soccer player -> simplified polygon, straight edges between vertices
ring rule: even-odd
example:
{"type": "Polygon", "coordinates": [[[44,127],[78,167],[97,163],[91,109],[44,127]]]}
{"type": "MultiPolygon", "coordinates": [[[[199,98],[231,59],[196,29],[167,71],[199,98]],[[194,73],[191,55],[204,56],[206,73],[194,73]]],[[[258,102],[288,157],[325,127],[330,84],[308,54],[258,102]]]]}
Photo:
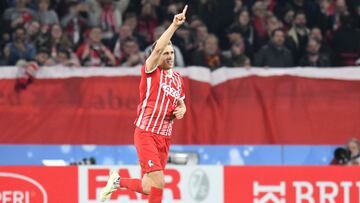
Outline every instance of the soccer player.
{"type": "Polygon", "coordinates": [[[167,29],[153,45],[152,52],[141,69],[140,96],[140,103],[138,107],[137,118],[135,122],[136,127],[134,135],[134,140],[141,168],[142,175],[142,179],[121,178],[116,171],[111,171],[107,184],[101,191],[99,200],[104,201],[110,198],[111,194],[120,187],[129,189],[149,196],[149,203],[161,203],[163,194],[164,182],[164,176],[163,171],[167,162],[173,121],[175,119],[182,119],[186,111],[186,107],[184,101],[185,97],[183,80],[179,73],[172,70],[174,62],[174,50],[170,40],[175,32],[185,21],[186,18],[187,4],[181,13],[175,15],[172,23],[167,29]]]}

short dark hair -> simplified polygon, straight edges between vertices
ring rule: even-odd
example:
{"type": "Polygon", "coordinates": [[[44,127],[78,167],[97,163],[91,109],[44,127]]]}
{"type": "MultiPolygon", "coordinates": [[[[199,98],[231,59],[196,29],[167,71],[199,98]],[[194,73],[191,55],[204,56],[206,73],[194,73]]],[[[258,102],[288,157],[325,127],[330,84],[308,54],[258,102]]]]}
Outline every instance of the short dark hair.
{"type": "Polygon", "coordinates": [[[68,60],[71,56],[71,54],[69,50],[64,47],[60,47],[58,50],[58,53],[63,53],[67,56],[68,60]]]}
{"type": "Polygon", "coordinates": [[[37,54],[44,53],[50,55],[50,50],[46,47],[41,47],[37,50],[37,54]]]}
{"type": "Polygon", "coordinates": [[[19,25],[14,28],[14,32],[18,31],[16,30],[20,30],[24,31],[25,34],[26,32],[26,30],[24,26],[23,25],[19,25]]]}
{"type": "Polygon", "coordinates": [[[273,38],[275,36],[276,32],[280,32],[279,31],[283,33],[285,32],[280,28],[277,28],[275,29],[271,32],[271,38],[273,38]]]}
{"type": "Polygon", "coordinates": [[[299,10],[295,12],[294,17],[295,19],[296,17],[296,16],[300,15],[304,15],[306,18],[306,15],[305,11],[301,10],[299,10]]]}

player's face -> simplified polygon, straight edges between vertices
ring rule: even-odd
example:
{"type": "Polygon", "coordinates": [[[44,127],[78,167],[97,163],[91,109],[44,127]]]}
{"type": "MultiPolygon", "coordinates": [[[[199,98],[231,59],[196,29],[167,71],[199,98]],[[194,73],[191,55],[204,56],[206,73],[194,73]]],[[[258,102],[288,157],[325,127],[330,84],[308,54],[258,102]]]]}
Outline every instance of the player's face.
{"type": "Polygon", "coordinates": [[[165,69],[171,69],[174,65],[174,50],[172,46],[173,45],[167,45],[165,49],[162,54],[160,63],[162,68],[165,69]]]}

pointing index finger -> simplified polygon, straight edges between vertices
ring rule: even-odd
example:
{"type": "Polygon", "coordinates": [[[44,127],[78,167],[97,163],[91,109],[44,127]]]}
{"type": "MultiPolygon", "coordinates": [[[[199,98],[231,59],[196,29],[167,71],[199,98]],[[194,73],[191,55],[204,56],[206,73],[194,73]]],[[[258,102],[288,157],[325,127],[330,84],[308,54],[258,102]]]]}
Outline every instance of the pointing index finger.
{"type": "Polygon", "coordinates": [[[185,5],[184,10],[183,8],[182,14],[185,15],[187,11],[188,5],[185,5]]]}

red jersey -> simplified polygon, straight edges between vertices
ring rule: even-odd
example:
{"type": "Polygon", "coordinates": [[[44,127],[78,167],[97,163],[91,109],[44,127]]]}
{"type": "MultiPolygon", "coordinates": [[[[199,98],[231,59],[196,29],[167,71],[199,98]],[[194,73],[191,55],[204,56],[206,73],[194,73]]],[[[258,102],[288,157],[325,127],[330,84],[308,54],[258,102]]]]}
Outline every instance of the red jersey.
{"type": "Polygon", "coordinates": [[[184,85],[183,80],[179,73],[172,71],[171,75],[168,74],[158,66],[155,70],[150,73],[145,73],[145,64],[141,69],[141,80],[139,88],[140,92],[140,103],[137,110],[137,118],[135,122],[136,126],[143,130],[162,135],[170,136],[172,131],[173,117],[173,112],[177,105],[178,100],[182,100],[185,98],[184,85]]]}

